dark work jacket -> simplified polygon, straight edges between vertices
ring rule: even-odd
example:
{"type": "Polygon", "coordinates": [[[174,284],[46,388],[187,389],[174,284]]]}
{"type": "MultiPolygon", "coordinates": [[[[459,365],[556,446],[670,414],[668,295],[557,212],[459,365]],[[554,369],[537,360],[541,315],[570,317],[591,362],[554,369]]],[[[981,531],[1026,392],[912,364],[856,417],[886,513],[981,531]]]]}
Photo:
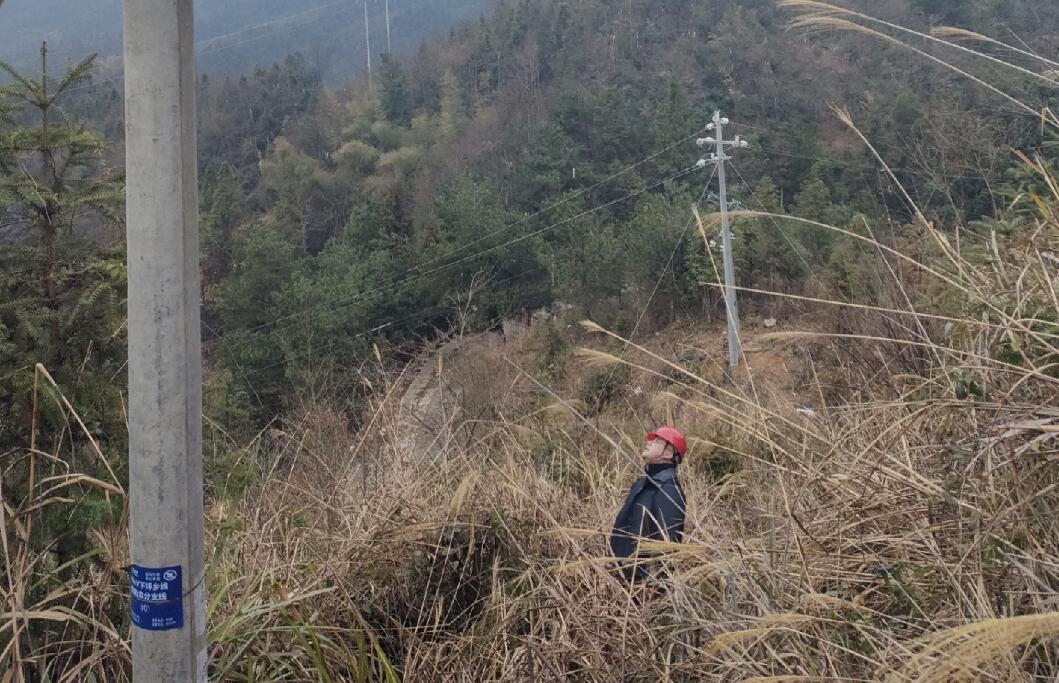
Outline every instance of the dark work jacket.
{"type": "MultiPolygon", "coordinates": [[[[610,547],[615,557],[626,558],[636,554],[640,539],[682,542],[685,519],[685,498],[677,477],[676,465],[649,465],[644,476],[634,483],[617,517],[610,539],[610,547]]],[[[633,578],[644,579],[648,573],[646,567],[638,564],[633,571],[627,573],[633,578]]]]}

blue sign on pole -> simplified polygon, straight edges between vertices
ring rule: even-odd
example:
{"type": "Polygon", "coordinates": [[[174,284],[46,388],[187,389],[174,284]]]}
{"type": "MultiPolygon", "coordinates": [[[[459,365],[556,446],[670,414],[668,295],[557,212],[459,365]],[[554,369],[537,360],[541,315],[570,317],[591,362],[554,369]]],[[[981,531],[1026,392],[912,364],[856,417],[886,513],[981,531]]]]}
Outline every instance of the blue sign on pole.
{"type": "Polygon", "coordinates": [[[182,570],[180,566],[157,568],[149,568],[132,565],[130,569],[131,599],[131,613],[132,623],[143,630],[160,631],[183,628],[183,591],[182,570]]]}

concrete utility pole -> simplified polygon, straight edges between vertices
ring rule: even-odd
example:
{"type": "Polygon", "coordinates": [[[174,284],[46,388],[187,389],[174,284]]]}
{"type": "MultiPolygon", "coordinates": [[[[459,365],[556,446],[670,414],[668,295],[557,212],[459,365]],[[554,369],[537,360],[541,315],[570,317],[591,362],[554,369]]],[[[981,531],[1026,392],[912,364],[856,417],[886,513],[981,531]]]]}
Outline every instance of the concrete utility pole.
{"type": "Polygon", "coordinates": [[[373,87],[372,78],[372,63],[371,54],[370,31],[368,8],[367,0],[364,0],[364,18],[367,54],[367,65],[368,71],[369,89],[373,87]]]}
{"type": "Polygon", "coordinates": [[[203,520],[199,262],[193,0],[124,0],[124,37],[127,177],[129,436],[130,440],[131,582],[133,673],[136,683],[186,682],[199,683],[206,681],[203,520]]]}
{"type": "Polygon", "coordinates": [[[721,116],[720,112],[715,112],[712,121],[707,126],[707,130],[716,131],[716,137],[702,138],[697,140],[698,146],[715,145],[715,152],[711,153],[709,160],[716,164],[719,187],[719,198],[721,221],[724,279],[725,279],[724,294],[726,306],[727,329],[729,356],[729,375],[739,365],[742,355],[739,325],[738,303],[736,295],[731,228],[729,220],[726,181],[726,163],[730,158],[725,153],[728,148],[739,148],[748,146],[738,135],[731,141],[724,140],[724,126],[729,124],[729,120],[721,116]]]}
{"type": "Polygon", "coordinates": [[[387,52],[392,55],[391,34],[390,18],[389,7],[389,0],[385,0],[385,15],[386,25],[387,47],[387,52]]]}

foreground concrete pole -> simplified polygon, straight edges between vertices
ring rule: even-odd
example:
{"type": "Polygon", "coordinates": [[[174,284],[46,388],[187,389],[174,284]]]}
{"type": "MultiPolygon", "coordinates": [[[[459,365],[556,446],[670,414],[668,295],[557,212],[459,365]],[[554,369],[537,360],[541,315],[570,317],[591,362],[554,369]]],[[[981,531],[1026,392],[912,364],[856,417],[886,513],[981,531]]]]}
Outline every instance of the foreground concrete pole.
{"type": "Polygon", "coordinates": [[[130,489],[132,565],[130,569],[134,678],[138,683],[199,682],[206,680],[201,422],[200,306],[197,208],[195,85],[192,0],[124,0],[128,257],[130,489]]]}

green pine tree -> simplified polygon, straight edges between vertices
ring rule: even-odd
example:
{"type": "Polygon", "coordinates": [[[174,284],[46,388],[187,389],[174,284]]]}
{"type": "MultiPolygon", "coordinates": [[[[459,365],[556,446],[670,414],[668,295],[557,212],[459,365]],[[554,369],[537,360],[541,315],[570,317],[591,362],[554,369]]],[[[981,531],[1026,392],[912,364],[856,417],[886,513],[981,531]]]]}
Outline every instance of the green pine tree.
{"type": "MultiPolygon", "coordinates": [[[[109,247],[79,235],[91,227],[118,231],[123,191],[121,180],[102,171],[104,141],[80,123],[68,118],[58,104],[64,94],[89,78],[93,58],[84,59],[57,80],[47,73],[47,50],[43,48],[40,78],[26,77],[3,62],[0,68],[13,82],[0,90],[0,108],[10,114],[0,128],[0,219],[22,227],[14,243],[0,248],[0,452],[9,454],[4,476],[4,504],[13,506],[12,519],[34,520],[33,552],[48,556],[51,570],[37,579],[26,598],[30,604],[60,587],[85,565],[72,560],[85,557],[92,544],[90,530],[113,522],[121,513],[123,500],[92,486],[73,484],[52,497],[44,508],[32,513],[20,507],[33,490],[39,496],[43,484],[74,472],[122,486],[126,476],[124,402],[126,346],[125,334],[127,273],[120,243],[109,247]],[[76,425],[46,378],[34,370],[37,364],[43,365],[81,420],[76,425]],[[100,458],[95,444],[101,444],[105,458],[100,458]]],[[[43,621],[28,626],[27,642],[46,642],[61,637],[61,629],[43,621]]]]}
{"type": "MultiPolygon", "coordinates": [[[[778,218],[755,218],[736,221],[734,232],[736,270],[753,286],[782,290],[797,286],[806,275],[804,250],[795,237],[799,229],[778,218]]],[[[783,214],[779,191],[770,177],[766,176],[760,180],[754,190],[749,206],[751,210],[773,214],[783,214]]]]}
{"type": "MultiPolygon", "coordinates": [[[[850,213],[846,207],[832,203],[830,189],[820,178],[812,177],[805,181],[795,198],[795,205],[791,213],[797,217],[833,226],[844,226],[850,217],[850,213]]],[[[836,232],[823,228],[805,225],[799,228],[800,240],[804,247],[811,262],[815,264],[828,263],[836,232]]]]}
{"type": "Polygon", "coordinates": [[[460,123],[465,117],[465,113],[458,79],[452,71],[448,70],[444,73],[441,82],[439,134],[445,139],[453,137],[458,130],[460,123]]]}
{"type": "Polygon", "coordinates": [[[389,53],[383,53],[382,58],[382,85],[381,106],[386,119],[393,123],[400,125],[408,125],[412,118],[412,102],[408,87],[406,75],[400,63],[389,53]]]}
{"type": "MultiPolygon", "coordinates": [[[[101,433],[110,429],[120,431],[120,408],[112,387],[123,385],[118,376],[125,356],[123,336],[125,268],[121,252],[78,237],[75,228],[85,225],[120,226],[123,186],[119,178],[101,172],[104,142],[83,124],[67,119],[57,103],[64,93],[89,79],[94,56],[79,62],[58,80],[47,73],[47,47],[43,47],[40,79],[31,78],[0,62],[0,69],[14,82],[0,90],[1,109],[9,113],[0,132],[0,206],[4,206],[4,222],[22,226],[28,235],[0,253],[0,421],[27,425],[34,364],[43,363],[79,406],[89,428],[101,433]]],[[[23,431],[0,433],[0,449],[12,438],[17,443],[27,435],[23,431]]],[[[62,415],[54,414],[54,427],[62,424],[62,415]]]]}

